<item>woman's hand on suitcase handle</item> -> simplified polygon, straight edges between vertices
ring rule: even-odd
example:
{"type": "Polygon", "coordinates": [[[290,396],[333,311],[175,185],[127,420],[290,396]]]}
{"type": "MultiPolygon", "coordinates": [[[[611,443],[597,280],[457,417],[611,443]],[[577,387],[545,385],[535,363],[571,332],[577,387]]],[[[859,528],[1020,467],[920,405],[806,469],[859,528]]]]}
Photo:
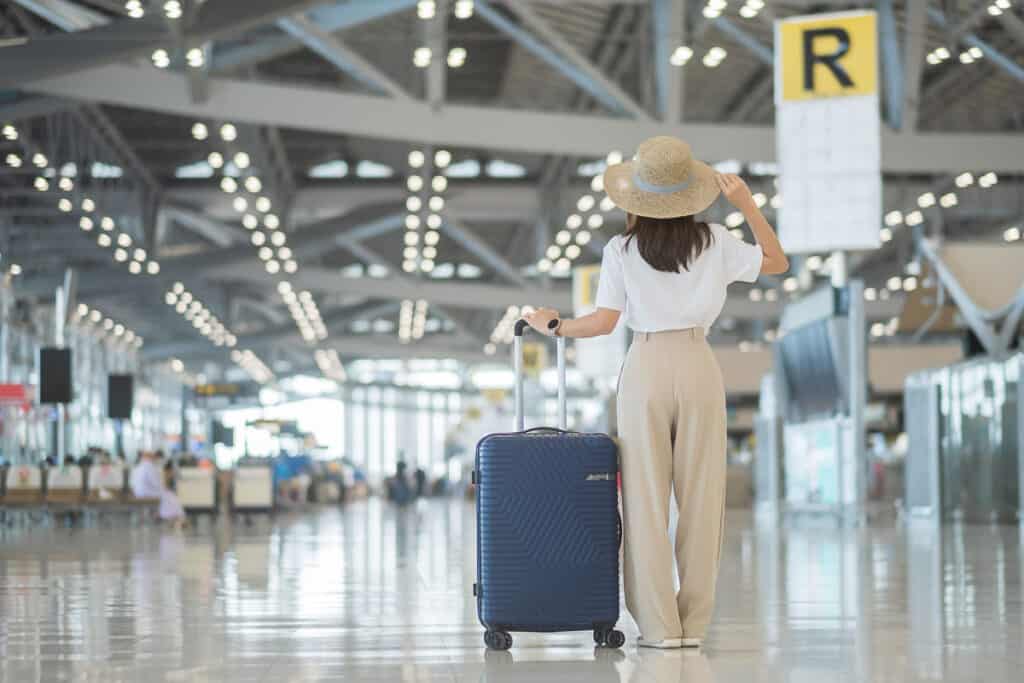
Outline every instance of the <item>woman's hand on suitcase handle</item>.
{"type": "Polygon", "coordinates": [[[525,315],[524,318],[532,328],[544,335],[553,336],[556,328],[551,326],[550,323],[559,319],[559,315],[557,311],[549,308],[540,308],[525,315]]]}

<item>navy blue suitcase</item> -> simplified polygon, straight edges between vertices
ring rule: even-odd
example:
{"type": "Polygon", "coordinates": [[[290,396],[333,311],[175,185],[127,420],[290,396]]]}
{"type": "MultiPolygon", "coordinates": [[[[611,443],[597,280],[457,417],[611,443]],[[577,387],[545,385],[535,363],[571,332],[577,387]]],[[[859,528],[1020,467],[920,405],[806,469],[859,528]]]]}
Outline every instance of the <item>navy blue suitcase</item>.
{"type": "Polygon", "coordinates": [[[625,636],[614,628],[619,616],[619,548],[621,536],[617,488],[618,459],[617,446],[607,435],[566,432],[565,339],[558,337],[559,411],[560,429],[541,428],[524,431],[521,350],[524,321],[517,322],[514,342],[516,432],[486,435],[477,445],[474,475],[477,505],[477,582],[474,586],[479,619],[486,629],[484,641],[489,649],[506,650],[512,645],[511,631],[542,632],[592,630],[598,646],[622,647],[625,636]]]}

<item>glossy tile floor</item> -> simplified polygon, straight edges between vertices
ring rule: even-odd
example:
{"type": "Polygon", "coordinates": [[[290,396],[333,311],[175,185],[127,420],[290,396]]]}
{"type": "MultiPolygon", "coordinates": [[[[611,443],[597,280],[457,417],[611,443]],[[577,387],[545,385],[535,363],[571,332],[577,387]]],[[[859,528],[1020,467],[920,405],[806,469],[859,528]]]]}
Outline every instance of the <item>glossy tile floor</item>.
{"type": "Polygon", "coordinates": [[[437,500],[401,512],[378,501],[258,521],[251,527],[224,521],[178,534],[151,528],[62,529],[0,534],[0,680],[21,683],[37,681],[400,681],[748,682],[753,681],[1024,681],[1024,620],[1021,541],[1016,527],[904,528],[894,525],[857,530],[819,528],[759,529],[748,513],[729,513],[716,620],[703,653],[638,651],[632,641],[637,631],[626,616],[622,622],[631,642],[623,652],[594,651],[589,633],[531,636],[518,634],[511,653],[484,653],[469,588],[475,575],[473,512],[470,503],[437,500]]]}

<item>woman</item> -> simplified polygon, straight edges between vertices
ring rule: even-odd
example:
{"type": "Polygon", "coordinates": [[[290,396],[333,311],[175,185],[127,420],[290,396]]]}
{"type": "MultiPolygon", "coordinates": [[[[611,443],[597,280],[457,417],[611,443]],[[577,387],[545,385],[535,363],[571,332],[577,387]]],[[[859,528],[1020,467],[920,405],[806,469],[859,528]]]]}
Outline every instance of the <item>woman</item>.
{"type": "Polygon", "coordinates": [[[556,311],[541,308],[527,318],[530,325],[543,333],[568,337],[590,337],[611,333],[623,312],[635,335],[621,373],[617,398],[623,494],[624,536],[624,578],[626,605],[641,630],[640,646],[662,648],[699,647],[711,619],[723,529],[726,461],[726,404],[720,369],[704,336],[725,305],[727,285],[735,281],[754,282],[760,273],[775,274],[786,272],[789,263],[773,230],[756,205],[746,184],[735,175],[720,175],[692,157],[687,143],[671,137],[654,137],[641,144],[634,160],[609,167],[604,175],[604,188],[616,205],[627,212],[627,233],[612,238],[604,249],[595,313],[573,320],[560,320],[556,311]],[[698,222],[694,215],[710,207],[721,191],[744,216],[759,245],[742,242],[721,226],[698,222]],[[668,534],[670,487],[674,488],[679,514],[674,550],[681,588],[675,593],[672,573],[673,551],[668,534]]]}
{"type": "Polygon", "coordinates": [[[178,529],[184,528],[187,521],[184,510],[176,494],[167,487],[164,473],[161,469],[161,462],[163,455],[161,451],[151,452],[145,451],[140,454],[138,462],[130,474],[130,485],[134,497],[141,499],[160,499],[159,514],[160,519],[178,529]]]}

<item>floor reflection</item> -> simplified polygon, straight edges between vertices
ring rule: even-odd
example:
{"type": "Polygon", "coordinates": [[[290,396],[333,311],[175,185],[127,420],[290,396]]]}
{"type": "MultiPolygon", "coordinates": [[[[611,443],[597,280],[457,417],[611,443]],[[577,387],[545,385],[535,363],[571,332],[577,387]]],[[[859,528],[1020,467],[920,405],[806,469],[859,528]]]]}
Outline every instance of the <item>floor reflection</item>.
{"type": "Polygon", "coordinates": [[[319,681],[518,681],[655,682],[939,680],[1019,680],[1024,661],[1021,537],[1016,527],[894,525],[864,529],[776,528],[755,523],[749,514],[730,513],[724,547],[716,619],[704,652],[636,650],[636,629],[626,616],[621,625],[632,642],[623,652],[593,650],[590,634],[517,634],[511,653],[484,653],[470,589],[475,573],[475,528],[471,504],[439,500],[400,510],[377,501],[237,524],[225,519],[178,535],[153,528],[58,529],[0,536],[0,681],[319,681]]]}

